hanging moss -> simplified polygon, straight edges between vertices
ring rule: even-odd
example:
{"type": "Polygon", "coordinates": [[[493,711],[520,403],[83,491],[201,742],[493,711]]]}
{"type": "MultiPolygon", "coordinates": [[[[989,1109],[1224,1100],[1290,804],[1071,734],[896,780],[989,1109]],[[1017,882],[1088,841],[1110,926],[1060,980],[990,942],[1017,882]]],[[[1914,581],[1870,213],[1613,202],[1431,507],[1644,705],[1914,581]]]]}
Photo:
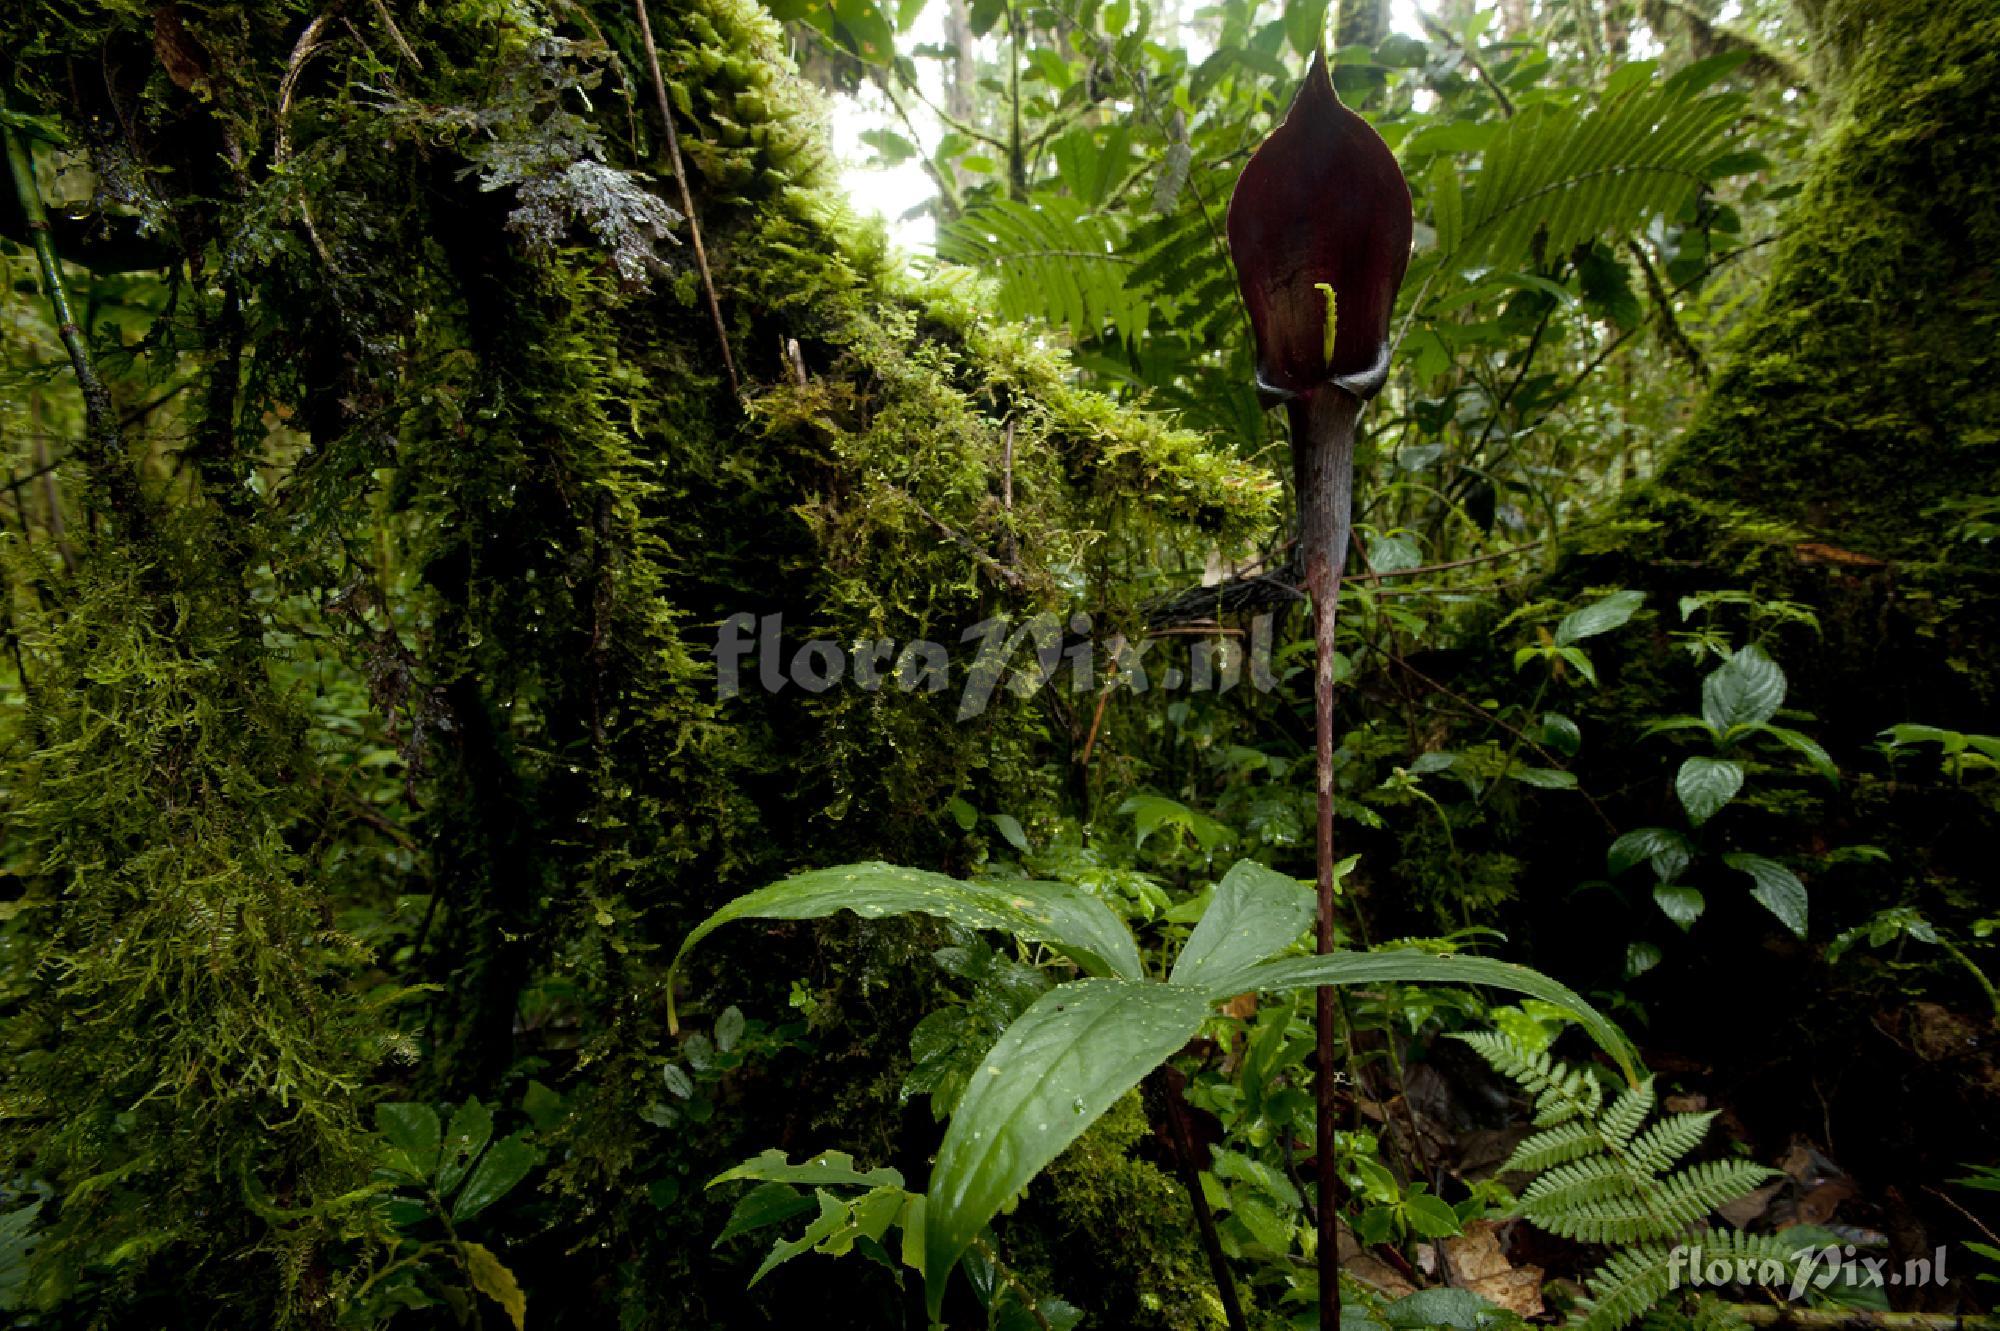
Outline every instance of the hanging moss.
{"type": "Polygon", "coordinates": [[[282,1232],[270,1223],[276,1212],[356,1188],[362,1175],[355,1096],[372,1063],[357,1005],[339,991],[361,948],[333,928],[304,837],[320,814],[315,764],[300,711],[275,691],[257,643],[244,640],[236,597],[217,578],[211,526],[193,515],[176,520],[137,547],[105,539],[87,544],[74,577],[14,560],[13,576],[52,585],[61,601],[22,623],[22,660],[31,689],[26,724],[9,747],[10,841],[27,894],[10,904],[26,969],[8,987],[0,1152],[31,1180],[57,1189],[24,1294],[27,1307],[49,1307],[73,1296],[144,1319],[191,1288],[207,1288],[215,1309],[275,1320],[325,1299],[325,1274],[310,1254],[341,1222],[325,1214],[282,1232]]]}

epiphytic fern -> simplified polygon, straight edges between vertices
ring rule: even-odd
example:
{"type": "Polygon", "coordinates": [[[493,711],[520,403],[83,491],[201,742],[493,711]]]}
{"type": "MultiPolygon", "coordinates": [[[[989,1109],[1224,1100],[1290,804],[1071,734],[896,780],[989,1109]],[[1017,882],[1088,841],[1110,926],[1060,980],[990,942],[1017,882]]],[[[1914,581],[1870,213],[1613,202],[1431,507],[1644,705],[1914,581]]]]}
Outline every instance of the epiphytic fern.
{"type": "Polygon", "coordinates": [[[1569,1239],[1618,1249],[1589,1277],[1590,1302],[1584,1331],[1617,1331],[1674,1289],[1676,1273],[1700,1272],[1709,1260],[1722,1259],[1747,1282],[1790,1273],[1793,1246],[1773,1237],[1702,1228],[1712,1211],[1752,1190],[1776,1172],[1749,1161],[1727,1160],[1680,1164],[1704,1139],[1715,1113],[1675,1113],[1654,1118],[1655,1090],[1650,1078],[1606,1103],[1602,1083],[1587,1071],[1565,1065],[1503,1033],[1478,1032],[1459,1035],[1494,1068],[1533,1096],[1536,1132],[1520,1143],[1499,1172],[1536,1175],[1520,1196],[1519,1213],[1537,1227],[1569,1239]]]}
{"type": "Polygon", "coordinates": [[[1152,308],[1143,295],[1127,286],[1127,274],[1133,262],[1120,252],[1118,228],[1106,214],[1089,211],[1073,198],[1038,194],[1031,203],[997,199],[969,210],[963,217],[940,228],[936,250],[941,259],[977,269],[994,280],[1000,315],[1013,319],[1038,318],[1070,330],[1078,339],[1095,339],[1109,331],[1128,342],[1145,332],[1152,308]]]}
{"type": "Polygon", "coordinates": [[[1626,66],[1593,108],[1585,111],[1550,103],[1532,106],[1508,121],[1483,151],[1479,170],[1462,185],[1459,164],[1441,157],[1430,174],[1430,199],[1438,253],[1451,267],[1515,263],[1537,243],[1542,254],[1558,255],[1591,238],[1629,231],[1647,216],[1674,209],[1699,185],[1717,176],[1727,130],[1744,112],[1740,94],[1703,95],[1707,86],[1735,61],[1721,57],[1695,65],[1655,85],[1641,82],[1651,71],[1648,65],[1626,66]]]}

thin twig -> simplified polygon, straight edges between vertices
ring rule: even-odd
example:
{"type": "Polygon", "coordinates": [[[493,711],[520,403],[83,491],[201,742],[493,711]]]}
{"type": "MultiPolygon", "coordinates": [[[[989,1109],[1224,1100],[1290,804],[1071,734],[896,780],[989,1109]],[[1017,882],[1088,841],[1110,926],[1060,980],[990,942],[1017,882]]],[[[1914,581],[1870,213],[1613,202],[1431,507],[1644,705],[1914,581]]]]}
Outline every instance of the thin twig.
{"type": "Polygon", "coordinates": [[[1005,565],[982,549],[972,540],[946,523],[912,495],[896,487],[890,487],[942,534],[1012,589],[1019,590],[1023,585],[1023,580],[1018,571],[1005,565]]]}
{"type": "Polygon", "coordinates": [[[1100,694],[1095,708],[1091,725],[1078,759],[1079,765],[1087,771],[1092,753],[1101,727],[1111,693],[1111,687],[1107,686],[1100,694]]]}
{"type": "Polygon", "coordinates": [[[1626,241],[1627,252],[1633,257],[1640,269],[1649,295],[1653,302],[1663,339],[1672,351],[1679,355],[1702,383],[1706,384],[1709,377],[1708,368],[1699,350],[1680,325],[1673,312],[1673,297],[1667,290],[1645,246],[1636,239],[1626,241]]]}
{"type": "Polygon", "coordinates": [[[1993,1245],[2000,1248],[2000,1236],[1970,1211],[1943,1191],[1931,1185],[1925,1184],[1923,1189],[1937,1197],[1962,1215],[1981,1231],[1993,1245]]]}
{"type": "Polygon", "coordinates": [[[372,0],[373,7],[387,30],[393,43],[401,55],[419,72],[423,71],[423,64],[404,37],[383,0],[372,0]]]}
{"type": "Polygon", "coordinates": [[[697,213],[680,148],[677,131],[655,43],[645,0],[634,0],[644,51],[647,58],[664,127],[671,168],[679,191],[700,278],[718,340],[725,370],[733,396],[740,396],[741,390],[726,329],[700,229],[697,213]]]}
{"type": "MultiPolygon", "coordinates": [[[[330,11],[313,19],[298,38],[288,60],[286,71],[280,84],[273,155],[273,166],[281,170],[290,158],[288,123],[297,84],[307,63],[318,50],[321,36],[333,15],[330,11]]],[[[316,227],[306,189],[300,185],[297,202],[303,224],[315,253],[328,270],[337,274],[339,270],[316,227]]],[[[382,9],[383,18],[387,18],[387,9],[382,9]]],[[[381,10],[381,0],[376,0],[377,8],[381,10]]]]}
{"type": "Polygon", "coordinates": [[[1495,97],[1503,116],[1511,118],[1516,112],[1512,101],[1469,44],[1462,41],[1420,7],[1416,11],[1420,23],[1434,39],[1446,41],[1457,48],[1495,97]]]}
{"type": "Polygon", "coordinates": [[[1004,508],[1007,515],[1007,564],[1018,571],[1019,559],[1018,537],[1014,525],[1014,469],[1016,422],[1011,414],[1006,421],[1003,448],[1002,496],[1004,508]]]}
{"type": "Polygon", "coordinates": [[[1200,1179],[1201,1162],[1185,1095],[1186,1076],[1177,1068],[1163,1063],[1151,1077],[1159,1093],[1176,1166],[1188,1193],[1198,1230],[1230,1331],[1249,1331],[1234,1281],[1200,1179]]]}

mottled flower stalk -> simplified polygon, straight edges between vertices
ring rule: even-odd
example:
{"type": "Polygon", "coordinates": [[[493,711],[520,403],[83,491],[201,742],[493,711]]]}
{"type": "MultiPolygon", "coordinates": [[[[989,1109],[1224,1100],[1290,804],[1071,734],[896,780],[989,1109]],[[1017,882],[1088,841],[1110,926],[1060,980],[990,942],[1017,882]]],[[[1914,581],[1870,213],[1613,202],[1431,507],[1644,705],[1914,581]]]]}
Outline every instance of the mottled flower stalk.
{"type": "MultiPolygon", "coordinates": [[[[1313,607],[1316,650],[1316,703],[1318,951],[1334,951],[1333,674],[1338,593],[1350,536],[1355,429],[1362,407],[1386,383],[1390,351],[1390,316],[1408,261],[1413,228],[1410,194],[1393,154],[1368,124],[1338,100],[1322,53],[1318,52],[1286,118],[1250,159],[1232,195],[1228,219],[1229,242],[1256,340],[1258,390],[1268,404],[1285,404],[1292,438],[1300,560],[1313,607]]],[[[1336,1143],[1336,991],[1326,986],[1317,990],[1317,1128],[1319,1313],[1321,1327],[1336,1331],[1340,1317],[1336,1143]]]]}

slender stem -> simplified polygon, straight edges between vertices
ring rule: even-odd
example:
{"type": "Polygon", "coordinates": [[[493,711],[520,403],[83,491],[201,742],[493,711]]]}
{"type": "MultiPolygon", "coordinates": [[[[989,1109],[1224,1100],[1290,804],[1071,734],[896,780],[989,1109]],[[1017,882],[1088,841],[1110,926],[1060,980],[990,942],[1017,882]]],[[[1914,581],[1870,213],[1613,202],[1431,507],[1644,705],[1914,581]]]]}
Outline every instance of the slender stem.
{"type": "Polygon", "coordinates": [[[691,243],[709,311],[718,338],[724,366],[732,394],[740,396],[741,390],[724,320],[715,288],[681,151],[671,106],[667,94],[645,0],[634,0],[643,45],[664,127],[670,162],[688,224],[691,243]]]}
{"type": "Polygon", "coordinates": [[[1955,944],[1940,936],[1939,943],[1945,952],[1969,972],[1983,990],[1995,1014],[1996,1020],[2000,1020],[2000,993],[1977,965],[1955,944]]]}
{"type": "MultiPolygon", "coordinates": [[[[1299,550],[1313,606],[1316,651],[1315,702],[1317,781],[1317,947],[1321,955],[1335,951],[1333,798],[1335,637],[1338,595],[1350,532],[1354,433],[1362,403],[1350,393],[1328,386],[1288,403],[1299,514],[1299,550]]],[[[1337,1055],[1337,990],[1323,985],[1316,993],[1316,1146],[1319,1197],[1317,1215],[1320,1325],[1327,1331],[1337,1331],[1340,1321],[1338,1238],[1339,1216],[1336,1125],[1337,1055]]]]}
{"type": "Polygon", "coordinates": [[[124,455],[123,441],[110,393],[98,375],[70,301],[44,207],[34,177],[33,158],[27,140],[17,131],[0,123],[0,130],[13,186],[25,218],[60,338],[68,353],[84,401],[88,455],[93,479],[106,493],[114,512],[137,517],[140,508],[137,482],[124,455]]]}
{"type": "Polygon", "coordinates": [[[1213,1216],[1200,1183],[1196,1142],[1185,1096],[1186,1075],[1170,1065],[1163,1065],[1152,1075],[1164,1113],[1178,1170],[1187,1189],[1201,1239],[1230,1331],[1247,1331],[1247,1325],[1227,1258],[1222,1249],[1213,1216]]]}

